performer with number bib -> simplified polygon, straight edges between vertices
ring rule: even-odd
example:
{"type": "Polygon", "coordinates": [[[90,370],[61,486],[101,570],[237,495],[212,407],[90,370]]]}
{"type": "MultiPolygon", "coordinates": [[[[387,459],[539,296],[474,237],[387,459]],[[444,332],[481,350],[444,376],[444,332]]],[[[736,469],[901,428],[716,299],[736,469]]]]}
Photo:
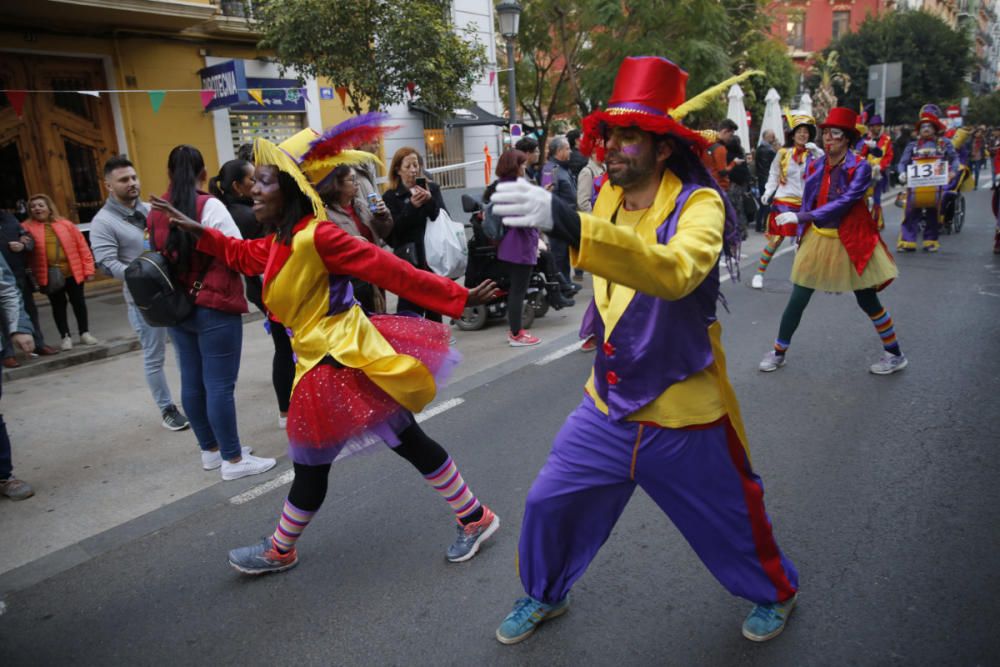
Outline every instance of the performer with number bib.
{"type": "Polygon", "coordinates": [[[871,167],[850,148],[857,143],[856,113],[849,109],[836,107],[830,111],[827,119],[821,125],[826,155],[809,166],[800,213],[788,212],[777,217],[779,224],[795,223],[804,226],[801,244],[792,268],[793,290],[781,319],[778,336],[773,347],[759,364],[759,371],[772,372],[783,366],[791,339],[815,290],[837,293],[852,291],[860,308],[870,317],[884,348],[883,356],[868,369],[874,374],[885,375],[902,370],[907,364],[896,339],[893,321],[878,299],[877,291],[888,285],[897,275],[897,269],[882,240],[863,196],[871,181],[871,167]]]}
{"type": "Polygon", "coordinates": [[[939,186],[911,184],[907,193],[904,217],[896,250],[911,252],[916,251],[923,221],[923,250],[936,253],[940,248],[939,237],[943,199],[946,191],[954,189],[961,172],[958,157],[950,141],[942,136],[947,128],[940,119],[940,110],[937,106],[928,104],[921,109],[918,124],[918,138],[907,145],[899,162],[900,182],[906,185],[908,178],[907,169],[912,164],[919,165],[921,170],[931,174],[947,165],[949,184],[939,186]]]}
{"type": "Polygon", "coordinates": [[[777,224],[776,217],[782,213],[795,212],[800,209],[807,165],[824,154],[814,143],[817,131],[814,117],[803,114],[788,114],[788,129],[785,134],[785,143],[772,162],[764,192],[761,197],[761,204],[771,206],[767,227],[768,244],[764,249],[750,285],[755,289],[762,289],[764,275],[772,258],[786,237],[795,238],[800,234],[796,223],[781,225],[777,224]]]}
{"type": "Polygon", "coordinates": [[[527,596],[518,600],[495,634],[500,642],[510,645],[526,639],[543,622],[567,612],[570,591],[604,543],[638,485],[669,515],[716,579],[732,593],[756,605],[742,626],[745,638],[765,642],[782,631],[797,599],[797,572],[776,544],[763,502],[763,488],[750,463],[739,409],[726,372],[716,305],[719,295],[719,259],[735,262],[742,227],[700,158],[708,142],[678,121],[690,110],[719,95],[718,86],[685,103],[686,72],[662,57],[626,58],[618,73],[608,108],[584,118],[582,151],[589,154],[595,138],[604,138],[608,182],[601,190],[592,213],[578,213],[542,189],[522,181],[500,184],[493,197],[494,211],[509,226],[535,227],[563,238],[572,249],[574,264],[593,274],[598,345],[594,367],[583,401],[566,420],[527,498],[519,548],[519,572],[527,596]]]}

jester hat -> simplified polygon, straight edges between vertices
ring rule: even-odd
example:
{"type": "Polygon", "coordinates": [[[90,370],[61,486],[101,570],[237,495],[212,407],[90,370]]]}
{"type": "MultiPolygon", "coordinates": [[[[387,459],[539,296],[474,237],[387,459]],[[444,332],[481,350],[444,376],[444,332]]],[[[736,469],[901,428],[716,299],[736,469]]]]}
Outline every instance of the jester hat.
{"type": "Polygon", "coordinates": [[[939,107],[933,104],[926,104],[921,107],[919,117],[917,123],[917,127],[924,123],[929,123],[934,126],[938,134],[944,132],[947,128],[944,123],[940,120],[942,113],[939,107]]]}

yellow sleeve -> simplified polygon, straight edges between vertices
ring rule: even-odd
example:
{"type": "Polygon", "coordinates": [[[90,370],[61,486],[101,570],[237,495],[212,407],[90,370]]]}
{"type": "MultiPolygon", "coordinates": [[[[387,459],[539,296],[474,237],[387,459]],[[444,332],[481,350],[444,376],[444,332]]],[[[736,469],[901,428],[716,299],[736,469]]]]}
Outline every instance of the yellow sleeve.
{"type": "Polygon", "coordinates": [[[570,252],[573,265],[616,283],[664,300],[679,300],[695,290],[715,267],[722,247],[725,210],[720,194],[705,187],[693,193],[682,210],[675,235],[667,244],[651,243],[633,229],[617,226],[592,214],[581,213],[581,239],[579,249],[570,252]]]}

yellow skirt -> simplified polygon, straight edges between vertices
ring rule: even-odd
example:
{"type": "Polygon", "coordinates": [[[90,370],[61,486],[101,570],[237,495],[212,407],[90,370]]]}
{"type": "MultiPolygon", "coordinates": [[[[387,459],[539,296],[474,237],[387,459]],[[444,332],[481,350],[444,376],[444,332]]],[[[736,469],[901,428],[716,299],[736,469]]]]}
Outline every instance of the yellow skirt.
{"type": "Polygon", "coordinates": [[[885,249],[882,243],[878,243],[862,274],[858,274],[839,238],[810,228],[803,237],[792,268],[791,279],[794,284],[827,292],[847,292],[876,287],[894,279],[898,274],[896,265],[885,249]]]}

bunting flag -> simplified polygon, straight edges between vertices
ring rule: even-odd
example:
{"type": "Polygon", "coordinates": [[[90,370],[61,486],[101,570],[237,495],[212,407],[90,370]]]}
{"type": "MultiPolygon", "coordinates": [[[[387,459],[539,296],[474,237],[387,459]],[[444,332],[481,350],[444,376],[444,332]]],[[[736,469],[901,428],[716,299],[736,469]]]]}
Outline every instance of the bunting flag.
{"type": "Polygon", "coordinates": [[[260,106],[265,106],[263,95],[263,89],[248,89],[247,92],[260,106]]]}
{"type": "Polygon", "coordinates": [[[27,91],[6,91],[6,95],[12,106],[18,118],[23,118],[22,112],[27,96],[27,91]]]}
{"type": "Polygon", "coordinates": [[[496,75],[496,71],[494,70],[490,70],[489,75],[489,86],[493,86],[495,79],[496,75]]]}
{"type": "Polygon", "coordinates": [[[488,187],[491,181],[492,163],[492,157],[489,150],[489,145],[484,143],[485,165],[485,183],[488,187]]]}
{"type": "Polygon", "coordinates": [[[165,91],[160,90],[158,91],[149,91],[148,93],[152,109],[154,114],[158,112],[164,100],[166,93],[165,91]]]}
{"type": "Polygon", "coordinates": [[[340,100],[342,105],[343,109],[346,110],[346,100],[348,89],[346,86],[337,86],[335,89],[340,100]]]}
{"type": "Polygon", "coordinates": [[[410,99],[414,99],[415,93],[416,84],[411,81],[406,84],[406,88],[408,92],[410,99]]]}
{"type": "Polygon", "coordinates": [[[200,91],[201,102],[204,109],[212,102],[216,95],[215,90],[206,90],[204,89],[200,91]]]}
{"type": "Polygon", "coordinates": [[[81,90],[79,91],[75,91],[79,93],[78,94],[90,96],[100,98],[100,91],[94,90],[81,90]]]}

